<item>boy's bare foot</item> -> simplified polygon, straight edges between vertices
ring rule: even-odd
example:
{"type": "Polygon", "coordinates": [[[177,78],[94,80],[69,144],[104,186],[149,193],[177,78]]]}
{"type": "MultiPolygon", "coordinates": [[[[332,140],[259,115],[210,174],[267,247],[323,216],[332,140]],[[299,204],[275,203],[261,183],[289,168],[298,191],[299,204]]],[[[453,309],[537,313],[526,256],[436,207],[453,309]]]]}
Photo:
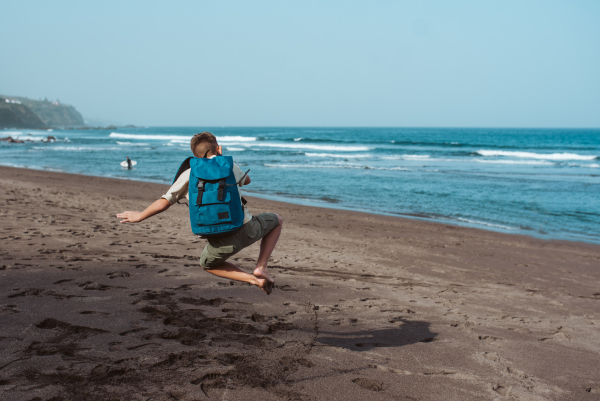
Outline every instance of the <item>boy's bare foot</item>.
{"type": "Polygon", "coordinates": [[[274,281],[269,275],[266,267],[257,267],[254,271],[253,273],[256,277],[265,279],[272,284],[274,281]]]}
{"type": "Polygon", "coordinates": [[[269,276],[269,272],[268,272],[266,267],[261,267],[263,266],[255,268],[254,270],[254,274],[256,277],[260,277],[265,279],[270,282],[272,283],[276,282],[269,276]]]}
{"type": "Polygon", "coordinates": [[[265,293],[266,291],[269,295],[273,289],[274,281],[269,275],[266,267],[258,267],[254,270],[253,275],[259,279],[264,279],[266,282],[265,289],[265,293]]]}
{"type": "Polygon", "coordinates": [[[259,278],[257,278],[258,283],[257,286],[261,289],[268,295],[272,292],[273,286],[273,284],[265,279],[259,278]]]}

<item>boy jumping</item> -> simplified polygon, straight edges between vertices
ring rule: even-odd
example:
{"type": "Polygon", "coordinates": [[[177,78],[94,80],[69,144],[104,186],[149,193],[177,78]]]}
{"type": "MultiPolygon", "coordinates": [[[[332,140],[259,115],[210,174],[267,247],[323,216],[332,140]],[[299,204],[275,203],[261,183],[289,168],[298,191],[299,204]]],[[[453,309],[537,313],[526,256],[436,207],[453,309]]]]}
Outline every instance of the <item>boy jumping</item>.
{"type": "MultiPolygon", "coordinates": [[[[267,263],[278,241],[282,227],[282,219],[278,214],[270,213],[264,213],[257,216],[252,216],[244,204],[244,215],[243,226],[239,231],[214,238],[208,238],[208,243],[201,254],[200,261],[201,267],[216,276],[249,283],[257,286],[268,294],[272,291],[274,280],[268,275],[267,263]],[[225,261],[230,257],[261,239],[260,251],[253,274],[248,274],[232,263],[225,261]]],[[[135,211],[126,211],[116,215],[124,223],[137,223],[166,210],[173,204],[184,198],[189,199],[188,187],[189,185],[190,169],[186,169],[176,180],[166,194],[146,208],[143,212],[135,211]]],[[[222,147],[218,145],[216,137],[209,132],[195,134],[191,141],[191,149],[195,157],[200,158],[206,157],[211,158],[221,155],[222,147]]],[[[242,183],[244,175],[238,165],[234,163],[233,172],[240,187],[251,182],[250,177],[246,175],[242,183]]]]}

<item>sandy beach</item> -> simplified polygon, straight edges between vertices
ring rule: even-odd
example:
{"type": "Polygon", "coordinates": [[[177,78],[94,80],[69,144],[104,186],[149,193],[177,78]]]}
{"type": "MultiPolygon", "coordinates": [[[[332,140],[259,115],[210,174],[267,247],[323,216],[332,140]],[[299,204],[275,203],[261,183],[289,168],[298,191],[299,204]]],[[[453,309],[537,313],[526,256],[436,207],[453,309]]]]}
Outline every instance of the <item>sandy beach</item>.
{"type": "MultiPolygon", "coordinates": [[[[269,265],[277,286],[269,297],[255,287],[224,280],[202,271],[197,262],[205,243],[190,232],[186,205],[175,205],[165,213],[136,225],[120,224],[114,214],[126,210],[141,210],[164,193],[166,185],[59,173],[0,167],[0,399],[5,400],[524,400],[600,400],[600,245],[544,240],[414,220],[289,204],[249,197],[251,213],[279,212],[284,220],[283,233],[269,265]]],[[[255,244],[232,259],[250,272],[259,248],[255,244]]]]}

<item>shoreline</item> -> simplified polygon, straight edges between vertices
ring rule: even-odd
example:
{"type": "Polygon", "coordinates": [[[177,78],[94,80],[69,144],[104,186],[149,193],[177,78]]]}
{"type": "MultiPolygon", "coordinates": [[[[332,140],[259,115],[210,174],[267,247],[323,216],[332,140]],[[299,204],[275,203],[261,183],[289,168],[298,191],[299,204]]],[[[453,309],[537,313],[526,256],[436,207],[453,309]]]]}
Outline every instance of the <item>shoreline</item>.
{"type": "MultiPolygon", "coordinates": [[[[296,201],[282,196],[276,195],[265,194],[246,189],[246,196],[263,200],[301,206],[368,214],[369,215],[383,216],[431,223],[459,227],[504,234],[522,236],[547,241],[562,241],[587,244],[600,245],[600,239],[595,241],[591,239],[580,239],[558,238],[533,231],[529,232],[524,229],[503,228],[493,224],[484,222],[476,223],[464,222],[442,217],[438,218],[434,217],[392,213],[390,212],[381,212],[341,206],[334,206],[326,201],[322,201],[323,204],[314,204],[322,202],[308,199],[300,198],[296,201]]],[[[62,171],[57,171],[18,166],[20,167],[12,166],[0,165],[0,168],[30,170],[61,174],[70,174],[78,176],[93,177],[162,185],[168,188],[171,184],[148,180],[140,180],[121,177],[114,177],[91,175],[62,171]]]]}
{"type": "MultiPolygon", "coordinates": [[[[178,205],[140,224],[120,224],[115,213],[141,209],[157,199],[169,185],[35,170],[0,167],[0,317],[3,329],[0,341],[0,398],[9,400],[61,398],[65,400],[144,399],[256,399],[425,400],[485,400],[503,397],[532,400],[577,400],[600,396],[599,284],[600,245],[557,240],[553,241],[403,218],[290,204],[254,198],[248,202],[251,213],[278,212],[284,219],[283,233],[268,266],[277,286],[269,297],[253,286],[219,278],[203,271],[197,263],[205,243],[191,233],[186,206],[178,205]]],[[[260,246],[255,244],[230,258],[242,268],[252,272],[260,246]]]]}

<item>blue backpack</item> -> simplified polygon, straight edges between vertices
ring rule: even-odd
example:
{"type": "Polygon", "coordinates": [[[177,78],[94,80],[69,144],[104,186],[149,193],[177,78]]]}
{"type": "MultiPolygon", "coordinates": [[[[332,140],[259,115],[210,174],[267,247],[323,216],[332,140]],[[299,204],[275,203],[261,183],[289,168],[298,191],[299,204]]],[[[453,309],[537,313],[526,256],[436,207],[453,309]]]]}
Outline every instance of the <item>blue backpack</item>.
{"type": "Polygon", "coordinates": [[[231,156],[219,156],[211,158],[203,158],[189,157],[183,162],[178,171],[173,182],[173,184],[184,171],[190,168],[189,187],[189,213],[193,234],[208,238],[216,237],[236,232],[243,226],[244,212],[238,189],[238,183],[245,179],[247,172],[237,183],[233,171],[233,160],[231,156]]]}

